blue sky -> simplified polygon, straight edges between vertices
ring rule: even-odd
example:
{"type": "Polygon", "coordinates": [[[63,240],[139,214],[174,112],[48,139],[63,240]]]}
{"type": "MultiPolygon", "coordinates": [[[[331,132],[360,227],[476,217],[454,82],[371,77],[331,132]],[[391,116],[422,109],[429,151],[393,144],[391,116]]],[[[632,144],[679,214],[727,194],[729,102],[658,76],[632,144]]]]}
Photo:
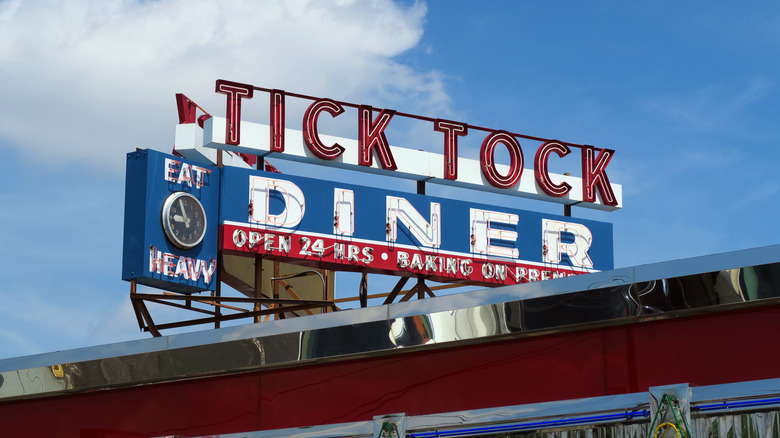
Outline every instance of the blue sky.
{"type": "MultiPolygon", "coordinates": [[[[780,243],[774,225],[778,216],[780,133],[780,3],[768,1],[621,2],[616,1],[494,2],[437,1],[428,2],[270,1],[252,3],[167,0],[144,2],[109,0],[97,3],[0,0],[0,151],[4,165],[0,183],[0,358],[148,337],[139,332],[128,299],[128,284],[120,280],[125,154],[137,147],[170,151],[177,117],[173,94],[181,91],[215,114],[224,115],[224,96],[214,94],[214,81],[220,78],[528,134],[616,150],[608,171],[611,181],[623,185],[623,210],[610,213],[574,208],[574,215],[613,223],[617,268],[780,243]]],[[[518,201],[518,208],[562,213],[559,205],[518,201]]],[[[301,171],[276,162],[285,173],[301,171]]],[[[492,196],[490,202],[517,202],[492,196]]],[[[477,155],[474,146],[461,153],[477,155]]]]}

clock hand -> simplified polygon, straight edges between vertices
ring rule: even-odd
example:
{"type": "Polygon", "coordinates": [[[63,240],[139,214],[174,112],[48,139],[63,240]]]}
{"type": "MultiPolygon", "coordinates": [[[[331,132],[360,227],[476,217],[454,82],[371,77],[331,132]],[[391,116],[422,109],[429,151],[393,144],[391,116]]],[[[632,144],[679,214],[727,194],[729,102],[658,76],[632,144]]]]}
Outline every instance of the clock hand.
{"type": "Polygon", "coordinates": [[[179,202],[179,206],[181,209],[186,228],[190,228],[190,219],[187,217],[186,210],[184,207],[182,199],[180,197],[179,202]]]}
{"type": "Polygon", "coordinates": [[[185,218],[180,215],[174,215],[172,219],[177,222],[185,222],[185,218]]]}

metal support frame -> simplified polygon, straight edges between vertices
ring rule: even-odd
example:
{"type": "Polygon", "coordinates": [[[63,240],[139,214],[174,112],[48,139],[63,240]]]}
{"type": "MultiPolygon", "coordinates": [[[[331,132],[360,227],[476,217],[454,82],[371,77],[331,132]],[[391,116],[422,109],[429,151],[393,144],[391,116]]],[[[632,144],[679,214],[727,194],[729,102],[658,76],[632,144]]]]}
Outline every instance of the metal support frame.
{"type": "MultiPolygon", "coordinates": [[[[215,291],[212,296],[216,298],[221,298],[221,294],[222,274],[221,269],[216,272],[216,282],[217,280],[215,291]]],[[[216,317],[221,315],[221,306],[215,306],[216,317]]],[[[218,318],[214,323],[214,329],[220,328],[220,321],[218,318]]],[[[220,254],[218,257],[218,266],[221,266],[222,262],[222,257],[220,254]]]]}
{"type": "Polygon", "coordinates": [[[222,260],[220,256],[218,263],[216,290],[208,295],[184,294],[170,292],[156,293],[138,293],[136,280],[130,281],[130,297],[140,330],[149,332],[155,337],[162,337],[160,330],[204,324],[213,324],[215,328],[219,328],[222,322],[245,318],[252,318],[254,322],[261,322],[263,316],[284,319],[286,314],[295,315],[295,312],[304,312],[309,315],[314,315],[313,309],[340,311],[332,298],[332,291],[328,291],[326,279],[316,271],[305,271],[291,276],[279,277],[279,262],[275,263],[274,275],[271,279],[273,286],[272,298],[264,296],[262,289],[262,264],[258,262],[255,269],[255,289],[253,297],[224,297],[221,290],[222,276],[222,260]],[[154,322],[146,303],[153,303],[209,315],[205,317],[160,324],[154,322]],[[286,280],[291,278],[313,274],[320,276],[323,287],[324,300],[311,300],[303,299],[286,280]],[[279,286],[284,288],[293,299],[281,299],[279,292],[279,286]],[[250,305],[249,309],[227,303],[250,305]],[[199,304],[206,307],[198,307],[193,304],[199,304]]]}
{"type": "Polygon", "coordinates": [[[403,287],[409,279],[409,277],[401,277],[391,292],[387,297],[383,304],[388,304],[392,303],[401,291],[403,287]]]}
{"type": "MultiPolygon", "coordinates": [[[[254,277],[255,291],[254,297],[258,299],[262,297],[262,259],[255,259],[255,268],[254,277]]],[[[253,310],[256,311],[261,311],[261,302],[255,302],[253,310]]],[[[261,322],[260,314],[254,317],[254,322],[257,323],[261,322]]]]}
{"type": "MultiPolygon", "coordinates": [[[[278,301],[280,297],[279,292],[279,285],[277,281],[272,281],[273,299],[278,301]]],[[[278,278],[280,275],[279,266],[279,262],[274,262],[273,277],[271,278],[278,278]]],[[[285,319],[285,312],[279,312],[274,314],[275,319],[285,319]]]]}
{"type": "MultiPolygon", "coordinates": [[[[409,300],[416,295],[417,299],[424,299],[426,295],[433,297],[435,297],[434,290],[425,284],[425,277],[422,275],[417,275],[417,283],[411,289],[404,291],[405,293],[400,301],[401,303],[409,300]]],[[[410,277],[402,277],[387,297],[383,304],[389,304],[393,302],[402,291],[402,289],[410,277]]],[[[452,285],[455,287],[459,286],[461,285],[452,285]]]]}
{"type": "Polygon", "coordinates": [[[161,294],[140,293],[131,291],[130,298],[138,320],[140,329],[149,332],[156,337],[161,336],[160,330],[203,324],[217,324],[221,322],[245,318],[253,318],[257,321],[261,316],[275,314],[296,312],[325,307],[337,310],[333,300],[310,300],[209,296],[189,295],[172,293],[168,292],[161,294]],[[146,305],[147,302],[170,306],[206,314],[208,317],[161,324],[156,324],[153,320],[146,305]],[[228,314],[218,311],[180,304],[182,300],[212,306],[218,309],[228,309],[237,312],[228,314]],[[254,307],[252,311],[223,303],[237,303],[250,304],[254,307]],[[262,306],[269,307],[264,310],[262,306]]]}
{"type": "Polygon", "coordinates": [[[222,322],[246,318],[250,318],[256,323],[267,321],[271,318],[282,319],[300,312],[306,315],[315,315],[314,309],[318,309],[322,312],[342,310],[337,304],[352,301],[360,301],[360,307],[367,307],[369,299],[384,299],[383,304],[391,304],[401,295],[400,303],[414,298],[423,299],[427,296],[436,297],[433,291],[461,287],[465,284],[449,284],[430,287],[426,285],[424,276],[418,275],[416,284],[411,289],[403,289],[411,277],[401,277],[390,293],[368,294],[367,274],[362,275],[358,296],[336,299],[328,286],[328,278],[332,273],[326,271],[324,276],[314,270],[283,277],[270,277],[275,290],[269,298],[261,290],[262,265],[257,262],[255,274],[256,278],[254,296],[228,297],[222,295],[221,282],[217,286],[217,290],[207,295],[175,293],[171,292],[153,293],[138,293],[136,280],[130,281],[130,297],[140,330],[151,333],[155,337],[162,337],[161,330],[212,323],[215,328],[219,328],[222,322]],[[147,305],[149,302],[208,315],[206,317],[160,324],[154,321],[147,305]],[[319,275],[322,281],[324,290],[324,299],[320,300],[303,299],[286,280],[304,275],[319,275]],[[279,287],[283,287],[292,299],[280,298],[279,287]],[[250,305],[249,309],[239,305],[250,305]]]}
{"type": "Polygon", "coordinates": [[[431,289],[425,284],[424,280],[424,276],[420,275],[417,278],[417,284],[411,288],[407,294],[399,302],[404,302],[409,300],[416,295],[417,299],[424,299],[426,294],[432,297],[435,297],[431,289]]]}
{"type": "Polygon", "coordinates": [[[367,273],[363,272],[361,278],[359,290],[359,294],[360,308],[364,308],[368,306],[367,302],[368,298],[367,283],[367,273]]]}
{"type": "Polygon", "coordinates": [[[157,293],[138,293],[136,280],[130,281],[130,297],[140,330],[151,333],[155,337],[162,337],[161,330],[205,324],[213,324],[214,328],[220,328],[222,322],[251,317],[253,322],[257,323],[271,319],[284,319],[289,316],[315,315],[314,309],[319,309],[322,313],[341,310],[336,303],[358,300],[361,308],[367,307],[369,299],[385,298],[384,304],[391,304],[400,294],[402,303],[416,297],[423,300],[426,296],[435,297],[433,290],[445,289],[464,286],[468,284],[450,284],[431,287],[425,284],[425,277],[418,274],[416,283],[410,290],[402,290],[410,277],[401,277],[390,293],[369,295],[367,273],[362,273],[358,297],[335,299],[334,292],[329,288],[331,271],[326,271],[324,276],[316,270],[305,271],[292,275],[280,276],[279,262],[275,261],[270,291],[263,291],[263,269],[260,257],[256,259],[254,275],[254,290],[248,287],[240,290],[246,297],[227,297],[222,295],[222,281],[231,286],[230,276],[223,268],[223,260],[220,254],[218,262],[216,290],[206,295],[167,292],[157,293]],[[303,299],[286,280],[305,275],[316,275],[320,277],[323,287],[323,300],[303,299]],[[171,322],[161,324],[154,321],[148,307],[148,303],[163,305],[206,315],[205,317],[171,322]],[[281,299],[280,288],[284,288],[291,299],[281,299]]]}

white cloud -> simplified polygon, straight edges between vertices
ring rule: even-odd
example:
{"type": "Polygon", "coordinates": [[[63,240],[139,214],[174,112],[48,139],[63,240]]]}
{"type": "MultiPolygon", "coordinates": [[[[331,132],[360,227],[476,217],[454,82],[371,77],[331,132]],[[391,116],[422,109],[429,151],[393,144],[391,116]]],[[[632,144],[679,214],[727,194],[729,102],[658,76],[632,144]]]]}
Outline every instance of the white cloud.
{"type": "MultiPolygon", "coordinates": [[[[260,86],[438,116],[446,115],[450,103],[439,72],[420,71],[400,62],[397,56],[416,47],[422,35],[426,6],[420,3],[402,6],[389,0],[361,1],[328,0],[202,1],[169,0],[149,1],[114,0],[65,2],[0,0],[0,146],[11,165],[0,191],[8,200],[0,211],[0,242],[13,249],[3,256],[1,296],[8,302],[6,324],[14,330],[0,329],[0,356],[14,356],[149,335],[139,333],[128,295],[128,284],[118,279],[121,254],[121,179],[126,153],[138,146],[170,151],[177,117],[174,94],[181,91],[215,114],[225,114],[225,97],[214,92],[214,81],[221,78],[260,86]]],[[[171,309],[154,309],[155,320],[166,321],[171,309]]],[[[268,105],[252,102],[252,109],[268,105]]]]}
{"type": "Polygon", "coordinates": [[[387,0],[367,2],[337,0],[327,1],[201,1],[165,0],[151,2],[108,0],[99,2],[13,1],[0,2],[0,91],[0,138],[22,149],[31,156],[43,156],[52,163],[83,160],[116,170],[122,168],[122,154],[138,146],[170,150],[176,116],[174,93],[183,92],[217,115],[224,112],[224,96],[214,94],[214,81],[220,78],[303,93],[390,107],[402,103],[405,111],[445,112],[449,101],[437,72],[420,72],[398,62],[394,57],[415,47],[421,39],[426,8],[421,2],[404,7],[387,0]]]}

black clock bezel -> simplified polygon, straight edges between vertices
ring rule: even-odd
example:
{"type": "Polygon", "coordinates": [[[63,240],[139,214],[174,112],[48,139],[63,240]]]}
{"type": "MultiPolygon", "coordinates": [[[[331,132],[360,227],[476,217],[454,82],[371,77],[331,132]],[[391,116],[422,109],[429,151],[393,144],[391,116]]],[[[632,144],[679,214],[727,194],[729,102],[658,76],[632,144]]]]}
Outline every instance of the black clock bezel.
{"type": "Polygon", "coordinates": [[[192,249],[201,243],[205,237],[207,226],[207,219],[205,209],[200,201],[194,196],[187,192],[180,191],[172,193],[166,197],[162,205],[161,214],[162,227],[166,237],[172,244],[178,248],[186,250],[192,249]],[[174,232],[171,213],[171,208],[176,201],[183,197],[187,197],[194,201],[201,211],[203,219],[203,223],[198,232],[200,234],[194,243],[186,243],[177,238],[174,232]]]}

